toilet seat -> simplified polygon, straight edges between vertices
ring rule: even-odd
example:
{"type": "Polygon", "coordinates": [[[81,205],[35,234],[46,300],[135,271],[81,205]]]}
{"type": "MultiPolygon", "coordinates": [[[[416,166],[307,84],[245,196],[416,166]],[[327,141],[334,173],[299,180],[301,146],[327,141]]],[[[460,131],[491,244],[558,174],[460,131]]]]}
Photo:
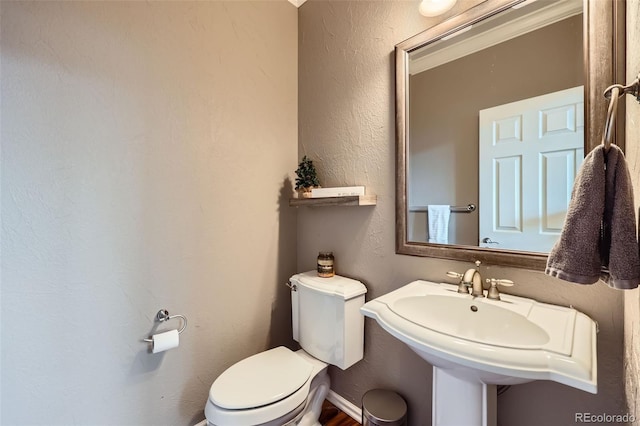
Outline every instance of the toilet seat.
{"type": "Polygon", "coordinates": [[[308,395],[314,366],[302,357],[284,347],[277,347],[242,360],[230,367],[218,377],[211,387],[205,412],[207,419],[211,424],[229,426],[258,425],[282,416],[293,411],[305,402],[308,395]]]}

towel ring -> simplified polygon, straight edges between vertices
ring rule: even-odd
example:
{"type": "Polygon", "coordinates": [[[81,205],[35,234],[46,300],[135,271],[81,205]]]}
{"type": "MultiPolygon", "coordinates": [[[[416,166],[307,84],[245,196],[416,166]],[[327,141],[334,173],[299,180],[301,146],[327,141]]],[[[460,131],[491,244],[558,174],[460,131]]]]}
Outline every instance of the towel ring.
{"type": "Polygon", "coordinates": [[[609,99],[609,103],[605,125],[602,137],[602,143],[604,146],[606,151],[608,151],[611,145],[612,134],[615,123],[619,98],[627,94],[635,96],[637,101],[640,102],[640,73],[633,82],[626,86],[619,84],[615,84],[608,87],[604,92],[604,98],[609,99]]]}
{"type": "MultiPolygon", "coordinates": [[[[176,318],[181,318],[183,322],[182,327],[178,330],[178,334],[180,334],[186,329],[187,325],[187,318],[183,315],[178,314],[174,315],[169,315],[169,312],[165,309],[161,309],[156,315],[156,321],[160,322],[164,322],[176,318]]],[[[154,341],[149,338],[146,339],[142,339],[143,341],[151,343],[154,341]]]]}
{"type": "Polygon", "coordinates": [[[606,151],[608,151],[611,145],[612,129],[616,126],[614,126],[617,114],[617,108],[618,102],[620,95],[620,90],[619,85],[613,85],[608,88],[605,92],[605,96],[606,98],[608,93],[610,99],[606,118],[604,130],[602,136],[602,145],[604,145],[606,151]]]}

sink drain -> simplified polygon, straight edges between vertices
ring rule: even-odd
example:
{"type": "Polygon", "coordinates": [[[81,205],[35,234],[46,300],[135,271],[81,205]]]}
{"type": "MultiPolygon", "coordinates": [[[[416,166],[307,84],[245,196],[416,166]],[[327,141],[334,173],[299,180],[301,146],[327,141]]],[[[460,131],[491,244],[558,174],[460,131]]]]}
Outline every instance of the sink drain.
{"type": "Polygon", "coordinates": [[[470,305],[472,306],[470,308],[472,312],[476,312],[478,311],[478,307],[474,305],[470,305]]]}

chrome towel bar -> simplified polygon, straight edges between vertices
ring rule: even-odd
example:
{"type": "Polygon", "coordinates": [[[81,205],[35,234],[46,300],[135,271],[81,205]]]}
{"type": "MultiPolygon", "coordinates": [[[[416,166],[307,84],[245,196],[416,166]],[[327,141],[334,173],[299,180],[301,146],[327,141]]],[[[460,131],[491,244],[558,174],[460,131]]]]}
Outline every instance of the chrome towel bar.
{"type": "MultiPolygon", "coordinates": [[[[477,206],[471,203],[465,206],[450,206],[450,212],[455,213],[470,213],[476,211],[477,206]]],[[[409,209],[410,212],[428,212],[428,206],[410,206],[409,209]]]]}
{"type": "Polygon", "coordinates": [[[476,205],[474,204],[469,204],[466,206],[451,206],[449,210],[453,213],[470,213],[476,210],[476,205]]]}

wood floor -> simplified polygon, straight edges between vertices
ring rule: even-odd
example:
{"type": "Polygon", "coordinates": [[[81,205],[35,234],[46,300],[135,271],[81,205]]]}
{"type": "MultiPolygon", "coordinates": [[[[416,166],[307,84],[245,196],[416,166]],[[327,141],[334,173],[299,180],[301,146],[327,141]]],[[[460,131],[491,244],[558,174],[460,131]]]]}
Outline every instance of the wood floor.
{"type": "Polygon", "coordinates": [[[323,404],[323,408],[320,417],[319,421],[321,425],[326,426],[360,426],[360,424],[349,416],[337,408],[331,403],[329,401],[325,400],[323,404]]]}

